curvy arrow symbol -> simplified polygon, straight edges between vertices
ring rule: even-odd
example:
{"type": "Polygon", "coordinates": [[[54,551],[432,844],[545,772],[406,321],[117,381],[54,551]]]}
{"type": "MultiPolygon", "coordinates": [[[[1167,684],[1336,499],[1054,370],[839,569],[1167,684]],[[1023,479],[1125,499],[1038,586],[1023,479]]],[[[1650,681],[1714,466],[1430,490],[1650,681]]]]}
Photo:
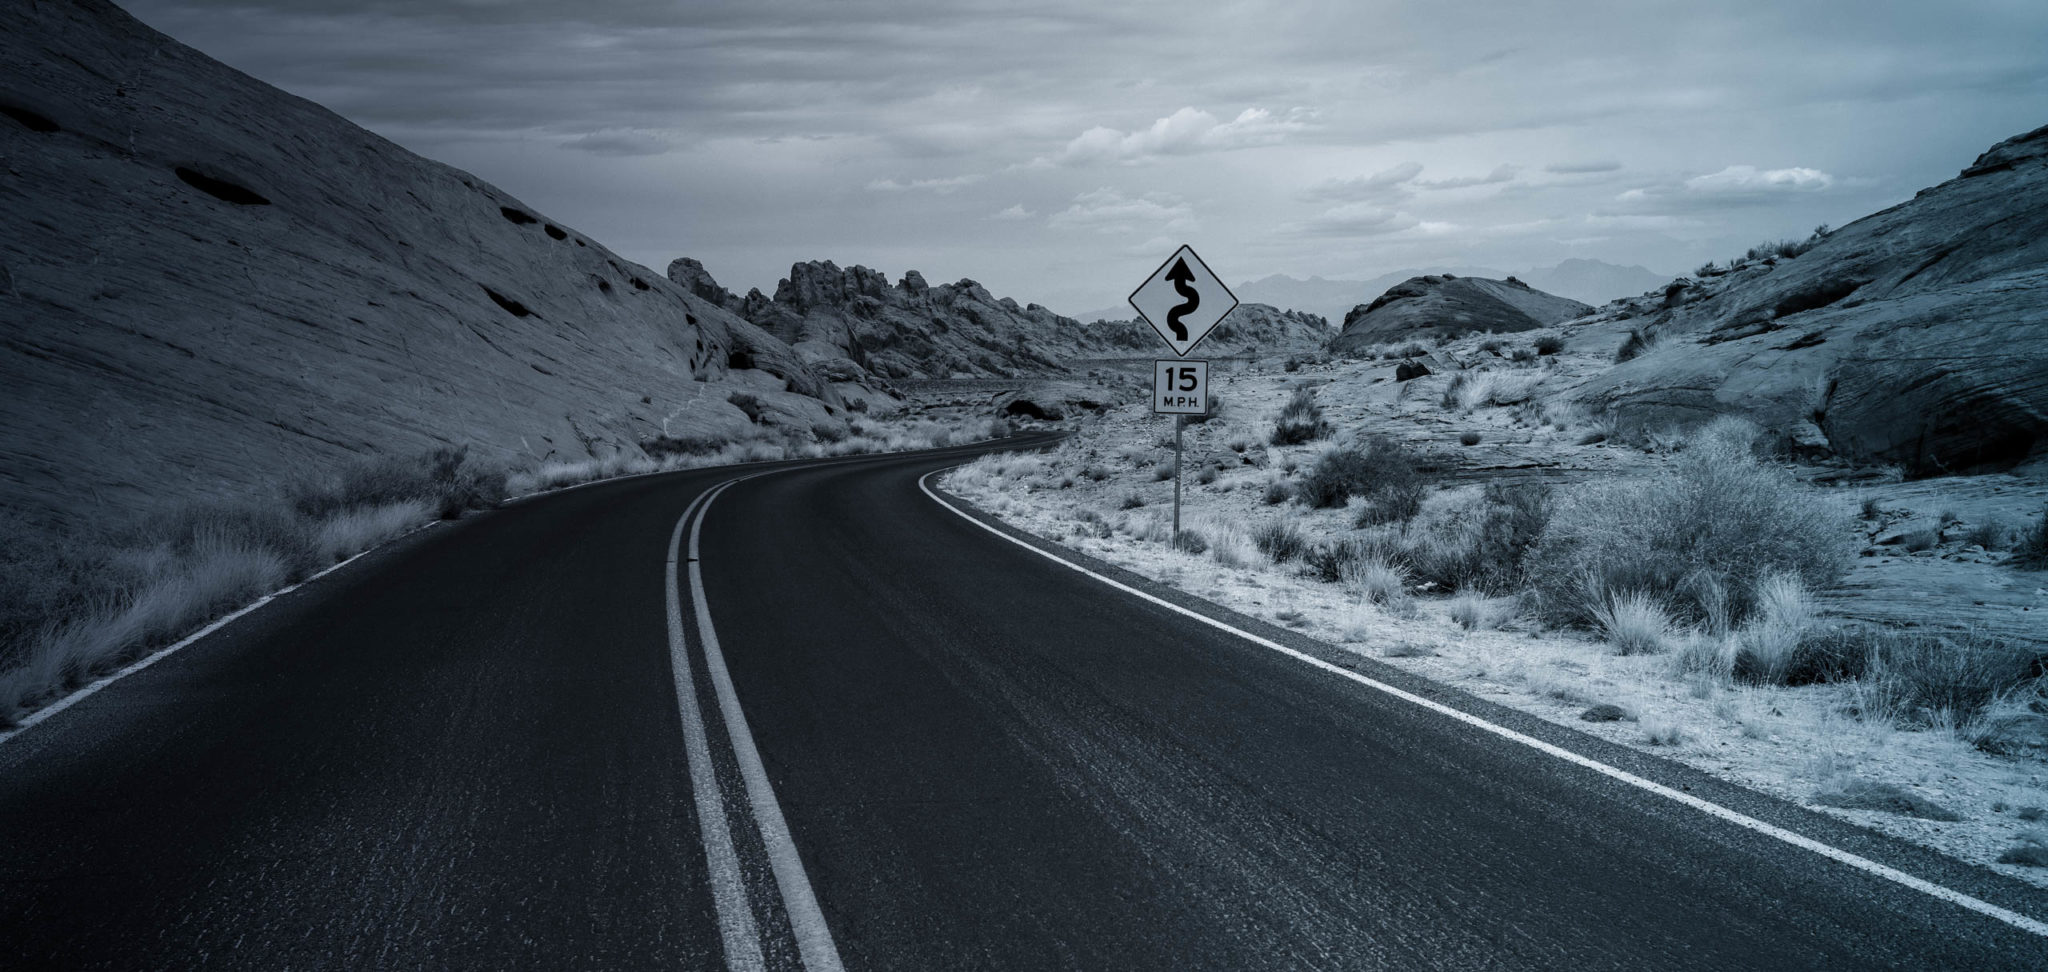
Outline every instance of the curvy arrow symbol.
{"type": "Polygon", "coordinates": [[[1196,310],[1200,303],[1199,293],[1192,285],[1194,274],[1182,258],[1164,278],[1174,283],[1176,291],[1185,301],[1171,309],[1167,315],[1167,324],[1178,341],[1186,341],[1190,338],[1185,327],[1181,322],[1182,318],[1196,310]]]}

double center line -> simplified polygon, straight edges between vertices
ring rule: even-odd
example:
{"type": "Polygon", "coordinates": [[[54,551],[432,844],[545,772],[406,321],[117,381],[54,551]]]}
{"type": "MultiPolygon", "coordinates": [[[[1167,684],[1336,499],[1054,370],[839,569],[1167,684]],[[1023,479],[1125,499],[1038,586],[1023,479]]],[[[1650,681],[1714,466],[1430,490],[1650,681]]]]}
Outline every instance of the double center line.
{"type": "Polygon", "coordinates": [[[727,969],[736,970],[766,969],[761,939],[725,811],[703,713],[697,699],[695,675],[682,621],[679,559],[687,526],[688,577],[698,636],[714,696],[775,881],[797,945],[799,959],[807,972],[842,972],[840,958],[759,755],[726,666],[708,608],[699,561],[701,526],[710,505],[725,489],[754,475],[725,481],[697,496],[677,521],[668,546],[666,573],[667,632],[693,794],[727,969]]]}

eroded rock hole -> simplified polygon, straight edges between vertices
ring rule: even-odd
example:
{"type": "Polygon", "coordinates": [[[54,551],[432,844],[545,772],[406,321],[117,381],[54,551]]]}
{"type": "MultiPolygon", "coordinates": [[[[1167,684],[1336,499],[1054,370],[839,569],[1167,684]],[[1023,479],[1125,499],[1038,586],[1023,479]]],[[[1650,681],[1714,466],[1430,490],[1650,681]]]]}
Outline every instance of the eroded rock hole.
{"type": "Polygon", "coordinates": [[[270,205],[270,200],[247,188],[234,183],[208,176],[185,167],[176,167],[174,171],[178,178],[187,184],[223,201],[239,205],[270,205]]]}
{"type": "Polygon", "coordinates": [[[551,224],[544,225],[544,232],[550,237],[556,240],[565,240],[567,236],[566,232],[556,226],[551,224]]]}
{"type": "Polygon", "coordinates": [[[61,131],[61,126],[55,121],[35,111],[15,105],[0,104],[0,112],[30,130],[39,133],[52,133],[61,131]]]}
{"type": "Polygon", "coordinates": [[[525,318],[532,315],[531,311],[521,303],[506,297],[488,287],[481,287],[491,300],[503,309],[519,318],[525,318]]]}
{"type": "Polygon", "coordinates": [[[644,281],[636,277],[631,281],[636,290],[642,291],[646,291],[650,289],[649,285],[644,281]]]}
{"type": "Polygon", "coordinates": [[[535,217],[519,209],[501,206],[500,211],[501,215],[508,221],[518,225],[526,225],[538,222],[535,217]]]}

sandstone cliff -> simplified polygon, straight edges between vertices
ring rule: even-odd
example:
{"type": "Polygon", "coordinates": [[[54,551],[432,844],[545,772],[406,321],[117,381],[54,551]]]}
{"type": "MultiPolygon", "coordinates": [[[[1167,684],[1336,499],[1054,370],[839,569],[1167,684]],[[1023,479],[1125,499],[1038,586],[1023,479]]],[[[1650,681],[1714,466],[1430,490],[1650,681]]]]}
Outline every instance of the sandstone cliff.
{"type": "Polygon", "coordinates": [[[1329,342],[1331,351],[1350,351],[1369,346],[1445,335],[1454,336],[1478,332],[1518,332],[1551,325],[1586,314],[1593,309],[1586,304],[1538,291],[1512,278],[1506,280],[1433,274],[1409,279],[1392,287],[1370,304],[1356,306],[1345,318],[1342,331],[1329,342]]]}
{"type": "Polygon", "coordinates": [[[0,153],[8,169],[0,197],[0,506],[40,519],[95,518],[191,497],[258,488],[287,474],[334,465],[358,454],[466,442],[490,457],[516,462],[589,456],[663,433],[736,433],[751,424],[727,393],[744,388],[789,424],[827,420],[841,405],[832,383],[735,317],[469,174],[411,154],[312,103],[274,89],[153,31],[103,0],[0,5],[0,153]],[[742,369],[735,347],[770,368],[742,369]]]}
{"type": "Polygon", "coordinates": [[[1696,281],[1676,281],[1666,297],[1625,303],[1609,312],[1639,315],[1635,325],[1652,343],[1646,352],[1589,380],[1577,395],[1633,425],[1685,425],[1722,412],[1746,413],[1796,447],[1930,473],[2039,459],[2048,443],[2048,126],[1997,144],[1950,181],[1922,191],[1913,199],[1840,228],[1795,257],[1767,257],[1696,281]]]}

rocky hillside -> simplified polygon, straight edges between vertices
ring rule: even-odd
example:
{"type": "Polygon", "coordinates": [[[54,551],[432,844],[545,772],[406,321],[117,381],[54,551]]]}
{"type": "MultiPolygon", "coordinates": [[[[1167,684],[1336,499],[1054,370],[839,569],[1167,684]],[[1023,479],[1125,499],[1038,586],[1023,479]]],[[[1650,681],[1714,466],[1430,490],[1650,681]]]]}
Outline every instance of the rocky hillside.
{"type": "Polygon", "coordinates": [[[753,355],[775,367],[747,370],[732,349],[757,337],[739,319],[468,174],[414,155],[322,108],[245,76],[142,25],[105,0],[0,5],[0,153],[9,169],[0,200],[0,506],[47,521],[144,509],[153,503],[260,487],[288,473],[332,466],[359,454],[463,443],[508,462],[585,457],[662,433],[737,433],[751,422],[727,395],[745,389],[790,423],[827,420],[856,389],[805,367],[789,349],[753,355]]]}
{"type": "MultiPolygon", "coordinates": [[[[1070,359],[1132,355],[1160,347],[1159,340],[1143,322],[1125,321],[1082,324],[1039,305],[995,297],[973,279],[932,286],[914,269],[892,285],[883,273],[859,265],[842,270],[830,261],[796,263],[771,298],[756,289],[741,298],[717,283],[697,260],[685,258],[670,263],[668,277],[696,297],[750,321],[758,339],[786,343],[810,368],[842,380],[1035,376],[1061,373],[1070,359]]],[[[1221,354],[1308,349],[1320,346],[1329,333],[1322,318],[1258,305],[1240,306],[1202,345],[1204,353],[1221,354]]]]}
{"type": "Polygon", "coordinates": [[[1650,344],[1641,354],[1586,382],[1577,397],[1636,426],[1686,425],[1722,411],[1747,414],[1801,449],[1933,473],[2048,458],[2048,194],[2048,126],[1995,145],[1955,178],[1816,240],[1803,253],[1754,259],[1698,280],[1677,280],[1665,296],[1610,304],[1602,318],[1627,318],[1650,344]]]}
{"type": "Polygon", "coordinates": [[[1356,306],[1346,315],[1342,331],[1330,341],[1330,350],[1343,352],[1378,345],[1446,335],[1453,336],[1477,332],[1519,332],[1555,324],[1589,313],[1591,306],[1536,290],[1512,277],[1505,280],[1437,274],[1414,277],[1392,287],[1369,304],[1356,306]]]}
{"type": "MultiPolygon", "coordinates": [[[[1195,351],[1200,356],[1260,355],[1319,350],[1327,343],[1332,333],[1325,318],[1297,310],[1285,310],[1265,304],[1244,302],[1215,327],[1195,351]]],[[[1102,321],[1084,327],[1099,357],[1147,356],[1162,350],[1161,338],[1149,323],[1134,320],[1102,321]]]]}

